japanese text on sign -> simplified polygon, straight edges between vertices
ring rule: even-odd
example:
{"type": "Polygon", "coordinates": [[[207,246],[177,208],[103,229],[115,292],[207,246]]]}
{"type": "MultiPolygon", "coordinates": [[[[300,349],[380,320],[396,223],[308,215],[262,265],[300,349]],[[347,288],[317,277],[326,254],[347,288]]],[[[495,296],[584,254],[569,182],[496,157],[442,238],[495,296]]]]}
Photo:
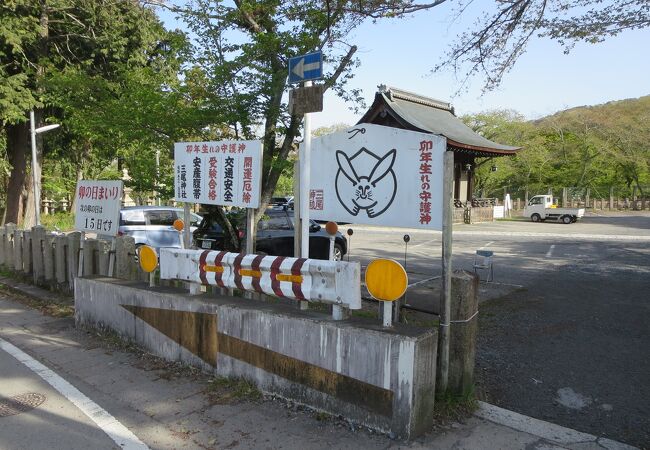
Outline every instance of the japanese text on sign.
{"type": "Polygon", "coordinates": [[[310,217],[315,219],[385,226],[433,229],[441,230],[443,205],[443,161],[446,148],[445,137],[371,124],[358,124],[352,129],[317,137],[312,142],[309,202],[310,217]]]}
{"type": "Polygon", "coordinates": [[[431,141],[420,141],[420,170],[419,170],[421,186],[421,190],[419,195],[420,201],[420,224],[429,224],[431,221],[431,200],[432,196],[431,191],[431,178],[432,172],[431,167],[433,142],[431,141]]]}
{"type": "Polygon", "coordinates": [[[78,181],[76,193],[77,197],[75,216],[75,229],[80,231],[93,232],[106,235],[116,236],[119,226],[119,212],[121,204],[122,192],[122,181],[86,180],[78,181]]]}
{"type": "Polygon", "coordinates": [[[260,187],[261,143],[257,141],[221,141],[215,142],[180,143],[175,144],[175,201],[255,208],[259,206],[260,187]]]}

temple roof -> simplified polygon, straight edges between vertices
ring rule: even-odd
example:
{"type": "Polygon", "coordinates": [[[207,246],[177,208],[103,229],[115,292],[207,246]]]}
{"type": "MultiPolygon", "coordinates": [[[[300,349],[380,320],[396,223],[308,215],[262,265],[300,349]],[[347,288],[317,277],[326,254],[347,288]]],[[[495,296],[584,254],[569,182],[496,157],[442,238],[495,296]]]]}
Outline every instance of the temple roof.
{"type": "Polygon", "coordinates": [[[376,95],[374,102],[358,123],[370,123],[400,128],[445,136],[449,147],[456,151],[481,157],[513,155],[521,148],[499,144],[489,140],[475,132],[455,116],[453,106],[449,103],[422,96],[406,91],[381,85],[376,95]]]}

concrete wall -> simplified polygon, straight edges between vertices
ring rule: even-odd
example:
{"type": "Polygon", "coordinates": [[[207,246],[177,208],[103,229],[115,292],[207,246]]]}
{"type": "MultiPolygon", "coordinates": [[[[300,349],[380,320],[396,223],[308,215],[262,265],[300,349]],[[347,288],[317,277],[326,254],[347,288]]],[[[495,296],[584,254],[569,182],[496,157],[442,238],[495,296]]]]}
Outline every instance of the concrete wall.
{"type": "Polygon", "coordinates": [[[359,319],[333,321],[328,315],[314,311],[302,311],[287,305],[266,303],[230,297],[192,296],[172,288],[150,288],[140,283],[104,278],[80,278],[75,283],[76,322],[80,325],[108,327],[146,347],[159,356],[196,365],[222,376],[244,377],[255,381],[260,389],[347,418],[352,421],[385,432],[392,432],[403,438],[412,437],[431,429],[435,387],[437,332],[433,329],[398,328],[382,329],[381,324],[359,319]]]}

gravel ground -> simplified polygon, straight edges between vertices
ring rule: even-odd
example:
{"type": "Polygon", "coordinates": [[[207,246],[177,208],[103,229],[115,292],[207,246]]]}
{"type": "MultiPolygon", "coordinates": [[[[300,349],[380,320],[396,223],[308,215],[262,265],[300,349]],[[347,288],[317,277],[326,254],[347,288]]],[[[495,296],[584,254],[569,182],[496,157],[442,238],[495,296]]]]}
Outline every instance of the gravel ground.
{"type": "Polygon", "coordinates": [[[644,448],[650,447],[650,244],[646,243],[631,246],[601,245],[594,243],[595,251],[590,261],[566,261],[556,265],[551,277],[547,272],[540,272],[540,277],[529,281],[525,290],[515,291],[504,297],[484,303],[480,311],[477,368],[480,393],[489,402],[521,413],[597,435],[602,435],[644,448]]]}

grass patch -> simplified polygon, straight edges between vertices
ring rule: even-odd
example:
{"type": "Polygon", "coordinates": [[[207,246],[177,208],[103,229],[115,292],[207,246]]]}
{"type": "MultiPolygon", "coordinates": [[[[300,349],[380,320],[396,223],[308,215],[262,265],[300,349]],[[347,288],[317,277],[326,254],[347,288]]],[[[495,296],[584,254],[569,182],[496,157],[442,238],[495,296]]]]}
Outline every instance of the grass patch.
{"type": "Polygon", "coordinates": [[[439,325],[439,319],[434,317],[430,314],[411,310],[403,308],[401,312],[402,313],[401,320],[403,323],[423,328],[437,328],[439,325]]]}
{"type": "Polygon", "coordinates": [[[326,412],[322,411],[317,411],[314,416],[317,421],[322,422],[328,421],[334,418],[335,417],[326,412]]]}
{"type": "Polygon", "coordinates": [[[231,404],[246,401],[256,401],[262,399],[262,393],[253,382],[244,378],[215,377],[209,380],[206,392],[212,404],[231,404]]]}
{"type": "Polygon", "coordinates": [[[441,394],[436,394],[434,409],[434,417],[437,422],[444,423],[452,421],[461,421],[471,416],[478,407],[478,403],[473,386],[469,391],[461,395],[455,395],[448,392],[441,394]]]}
{"type": "Polygon", "coordinates": [[[59,212],[49,215],[41,215],[41,224],[48,230],[52,231],[56,230],[63,231],[70,231],[74,230],[75,221],[74,214],[65,212],[59,212]]]}
{"type": "Polygon", "coordinates": [[[360,317],[372,319],[377,319],[378,317],[378,313],[377,311],[365,310],[351,310],[351,313],[353,317],[360,317]]]}

